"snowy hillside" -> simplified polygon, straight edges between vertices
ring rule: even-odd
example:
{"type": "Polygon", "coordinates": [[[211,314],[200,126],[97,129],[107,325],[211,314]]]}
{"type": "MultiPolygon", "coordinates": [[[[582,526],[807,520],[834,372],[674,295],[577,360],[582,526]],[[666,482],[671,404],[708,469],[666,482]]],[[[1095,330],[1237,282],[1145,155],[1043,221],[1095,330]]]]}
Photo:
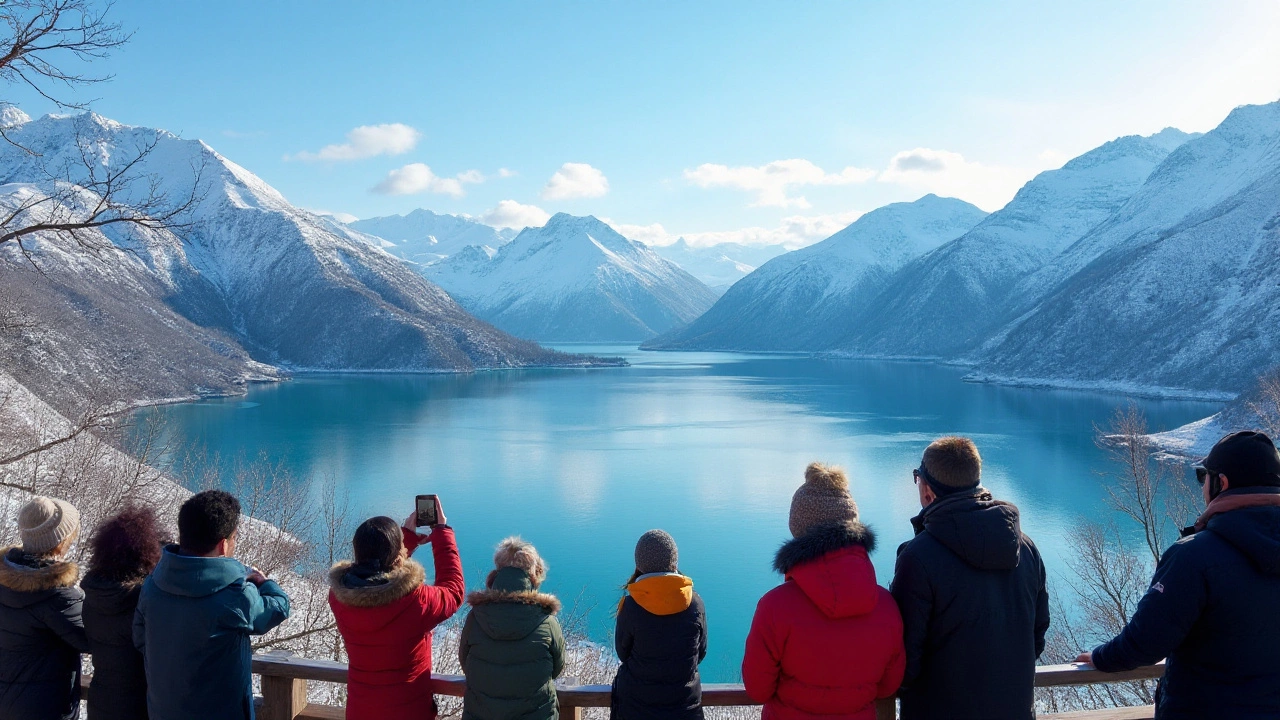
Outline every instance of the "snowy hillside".
{"type": "Polygon", "coordinates": [[[731,287],[712,309],[689,325],[650,342],[653,348],[804,351],[826,349],[850,333],[852,317],[884,287],[890,276],[907,262],[966,232],[985,217],[985,212],[965,202],[929,194],[912,203],[896,203],[874,210],[823,242],[776,257],[731,287]]]}
{"type": "Polygon", "coordinates": [[[472,245],[487,246],[496,249],[513,237],[514,233],[507,230],[501,231],[468,218],[445,214],[437,214],[425,209],[417,209],[408,214],[369,218],[348,223],[351,228],[386,241],[378,245],[393,255],[423,265],[430,264],[472,245]]]}
{"type": "Polygon", "coordinates": [[[557,213],[543,228],[527,228],[494,254],[475,246],[424,269],[425,273],[474,314],[517,336],[558,341],[642,340],[690,321],[711,306],[716,296],[704,284],[641,244],[627,239],[594,217],[578,217],[557,213]]]}
{"type": "Polygon", "coordinates": [[[1017,381],[1087,383],[1115,387],[1180,389],[1198,392],[1237,393],[1280,358],[1280,143],[1280,103],[1236,108],[1220,126],[1172,152],[1124,206],[1028,281],[1043,283],[1049,290],[1042,300],[988,343],[981,351],[979,370],[984,376],[1017,381]]]}
{"type": "Polygon", "coordinates": [[[1010,317],[1011,291],[1014,286],[1108,217],[1135,193],[1151,172],[1171,151],[1192,136],[1171,128],[1149,137],[1130,136],[1111,141],[1066,163],[1061,169],[1043,172],[1022,187],[1012,201],[964,235],[911,262],[898,273],[881,296],[870,304],[851,336],[841,341],[841,349],[867,355],[951,358],[975,347],[1010,317]]]}
{"type": "MultiPolygon", "coordinates": [[[[186,396],[209,388],[192,375],[206,369],[198,346],[210,348],[225,361],[245,366],[245,350],[255,361],[293,369],[463,370],[578,361],[511,337],[474,318],[399,259],[333,229],[333,221],[296,208],[263,181],[200,142],[184,140],[163,131],[123,125],[93,114],[48,116],[8,131],[10,138],[40,154],[32,156],[9,144],[0,144],[0,180],[13,203],[22,192],[49,192],[46,169],[67,167],[77,178],[86,174],[80,147],[99,169],[133,159],[141,147],[153,148],[136,168],[141,178],[125,195],[135,199],[145,193],[153,180],[176,201],[189,195],[196,168],[201,168],[199,198],[178,238],[164,230],[142,235],[111,228],[92,237],[110,250],[100,263],[53,237],[37,243],[37,261],[51,270],[47,288],[29,288],[42,333],[25,352],[65,358],[65,373],[96,373],[99,360],[127,369],[135,357],[154,355],[154,365],[169,365],[171,378],[188,378],[186,396]],[[110,262],[110,251],[135,255],[135,263],[110,262]],[[81,344],[102,349],[96,360],[77,348],[81,344]],[[56,318],[84,315],[79,324],[60,325],[56,318]],[[137,338],[122,334],[120,328],[134,328],[137,338]],[[191,349],[170,356],[177,346],[191,349]]],[[[6,274],[22,271],[22,258],[11,247],[0,257],[6,274]]],[[[170,393],[168,386],[156,386],[154,393],[170,393]]]]}
{"type": "Polygon", "coordinates": [[[708,286],[718,294],[722,294],[733,284],[771,259],[787,252],[786,248],[780,245],[766,245],[754,246],[735,243],[721,243],[709,246],[697,247],[689,245],[683,237],[672,244],[664,246],[654,246],[653,250],[663,257],[673,262],[708,286]]]}

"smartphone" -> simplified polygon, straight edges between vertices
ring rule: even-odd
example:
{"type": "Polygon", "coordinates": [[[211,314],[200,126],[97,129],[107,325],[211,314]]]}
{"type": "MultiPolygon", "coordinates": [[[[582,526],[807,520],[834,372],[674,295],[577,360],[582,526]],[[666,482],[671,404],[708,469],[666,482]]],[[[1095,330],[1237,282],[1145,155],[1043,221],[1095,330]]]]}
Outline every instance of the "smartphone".
{"type": "Polygon", "coordinates": [[[438,522],[436,511],[436,500],[437,496],[434,494],[416,495],[416,525],[419,527],[428,527],[435,526],[438,522]]]}

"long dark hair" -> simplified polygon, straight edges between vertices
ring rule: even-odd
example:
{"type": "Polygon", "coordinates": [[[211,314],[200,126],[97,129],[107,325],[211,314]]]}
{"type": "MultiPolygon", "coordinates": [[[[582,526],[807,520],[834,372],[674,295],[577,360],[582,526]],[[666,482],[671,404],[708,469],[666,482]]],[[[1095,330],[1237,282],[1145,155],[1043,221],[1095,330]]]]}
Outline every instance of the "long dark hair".
{"type": "Polygon", "coordinates": [[[378,572],[384,572],[391,569],[398,561],[403,545],[403,539],[401,528],[391,517],[378,516],[366,520],[356,529],[353,539],[354,562],[360,567],[378,572]]]}
{"type": "Polygon", "coordinates": [[[154,569],[160,558],[164,539],[154,510],[149,507],[129,506],[97,527],[90,540],[92,554],[89,561],[89,574],[110,581],[120,581],[124,582],[143,579],[154,569]]]}

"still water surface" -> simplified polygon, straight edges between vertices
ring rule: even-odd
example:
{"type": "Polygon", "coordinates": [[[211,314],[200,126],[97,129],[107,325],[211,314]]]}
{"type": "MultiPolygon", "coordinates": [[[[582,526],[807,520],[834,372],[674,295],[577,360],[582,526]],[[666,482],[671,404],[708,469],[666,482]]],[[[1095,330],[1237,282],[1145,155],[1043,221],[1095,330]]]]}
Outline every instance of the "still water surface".
{"type": "MultiPolygon", "coordinates": [[[[457,534],[469,587],[482,584],[497,540],[516,533],[534,542],[551,566],[545,590],[591,607],[591,632],[599,641],[611,638],[612,610],[633,567],[633,542],[648,528],[664,528],[678,540],[682,571],[691,576],[709,611],[710,652],[704,667],[705,681],[735,682],[750,618],[758,597],[780,580],[770,569],[773,552],[786,537],[788,504],[808,462],[819,459],[847,467],[863,520],[877,532],[880,545],[872,556],[882,585],[889,582],[896,546],[911,536],[910,518],[920,510],[910,474],[927,442],[942,434],[964,434],[976,440],[984,457],[984,484],[1022,509],[1024,529],[1037,541],[1050,568],[1051,582],[1067,583],[1064,561],[1078,519],[1103,515],[1105,456],[1093,444],[1093,429],[1128,399],[1114,395],[1012,388],[962,382],[962,369],[915,363],[702,353],[642,353],[629,346],[564,346],[566,350],[627,357],[632,367],[594,370],[535,370],[453,375],[369,375],[309,376],[252,389],[247,398],[205,401],[166,409],[175,432],[228,461],[265,451],[307,479],[333,472],[349,490],[359,513],[405,517],[417,493],[439,493],[457,534]]],[[[1138,400],[1153,429],[1171,428],[1212,413],[1217,407],[1201,402],[1138,400]]]]}

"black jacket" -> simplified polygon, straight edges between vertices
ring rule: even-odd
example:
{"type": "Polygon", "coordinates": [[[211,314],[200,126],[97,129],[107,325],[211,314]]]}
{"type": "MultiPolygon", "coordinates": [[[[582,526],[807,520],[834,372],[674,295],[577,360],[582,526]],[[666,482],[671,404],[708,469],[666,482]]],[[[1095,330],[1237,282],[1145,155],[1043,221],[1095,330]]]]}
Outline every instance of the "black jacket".
{"type": "MultiPolygon", "coordinates": [[[[1280,717],[1280,541],[1280,507],[1254,507],[1233,510],[1211,517],[1205,530],[1183,538],[1167,550],[1157,568],[1150,587],[1120,635],[1092,652],[1095,667],[1111,673],[1167,659],[1167,667],[1156,696],[1156,717],[1164,719],[1199,718],[1230,718],[1237,720],[1280,717]]],[[[1278,488],[1241,488],[1224,494],[1280,493],[1278,488]]]]}
{"type": "Polygon", "coordinates": [[[902,613],[907,666],[901,694],[901,720],[948,718],[955,720],[1018,720],[1034,718],[1033,689],[1036,660],[1042,652],[1049,623],[1049,607],[1044,564],[1032,540],[1020,531],[1019,512],[1012,504],[993,500],[983,488],[938,499],[912,520],[917,536],[900,546],[891,591],[902,613]]]}
{"type": "Polygon", "coordinates": [[[80,583],[85,595],[83,607],[83,621],[94,666],[92,681],[88,693],[89,720],[144,720],[148,717],[146,702],[146,685],[142,654],[134,647],[132,636],[133,619],[143,579],[138,578],[128,582],[108,580],[90,574],[80,583]]]}
{"type": "Polygon", "coordinates": [[[692,582],[679,574],[663,573],[640,577],[628,587],[629,593],[619,605],[615,637],[615,649],[622,663],[614,681],[611,714],[612,720],[702,720],[701,685],[698,666],[707,653],[707,629],[705,608],[702,600],[692,589],[692,582]]]}
{"type": "Polygon", "coordinates": [[[74,720],[79,717],[80,691],[80,653],[88,649],[81,617],[83,594],[76,586],[78,568],[74,563],[40,561],[24,555],[20,548],[6,548],[0,563],[0,720],[74,720]]]}

